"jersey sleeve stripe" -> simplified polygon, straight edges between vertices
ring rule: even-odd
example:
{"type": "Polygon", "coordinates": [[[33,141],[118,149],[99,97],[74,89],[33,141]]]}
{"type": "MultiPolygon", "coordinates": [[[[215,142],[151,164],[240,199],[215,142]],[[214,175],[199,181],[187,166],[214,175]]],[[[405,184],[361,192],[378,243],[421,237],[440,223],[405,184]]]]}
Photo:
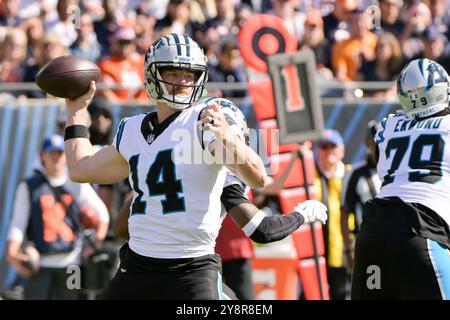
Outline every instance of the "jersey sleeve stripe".
{"type": "Polygon", "coordinates": [[[119,125],[118,134],[117,132],[116,148],[119,152],[119,148],[125,126],[125,125],[128,120],[128,118],[123,118],[125,119],[122,119],[119,125]]]}
{"type": "MultiPolygon", "coordinates": [[[[200,129],[198,129],[197,132],[198,138],[200,142],[201,146],[204,151],[205,147],[203,139],[204,131],[200,129]]],[[[202,113],[203,112],[199,112],[198,119],[196,120],[200,121],[200,120],[202,113]]]]}

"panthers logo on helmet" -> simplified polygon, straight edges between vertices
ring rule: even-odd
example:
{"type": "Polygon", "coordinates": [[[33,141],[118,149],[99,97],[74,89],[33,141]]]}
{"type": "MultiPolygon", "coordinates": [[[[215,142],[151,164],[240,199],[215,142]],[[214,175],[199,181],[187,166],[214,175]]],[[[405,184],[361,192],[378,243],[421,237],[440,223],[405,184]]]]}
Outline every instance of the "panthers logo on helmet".
{"type": "Polygon", "coordinates": [[[432,63],[427,67],[428,75],[428,86],[429,88],[433,86],[434,84],[443,82],[447,82],[447,75],[443,67],[436,63],[432,63]]]}

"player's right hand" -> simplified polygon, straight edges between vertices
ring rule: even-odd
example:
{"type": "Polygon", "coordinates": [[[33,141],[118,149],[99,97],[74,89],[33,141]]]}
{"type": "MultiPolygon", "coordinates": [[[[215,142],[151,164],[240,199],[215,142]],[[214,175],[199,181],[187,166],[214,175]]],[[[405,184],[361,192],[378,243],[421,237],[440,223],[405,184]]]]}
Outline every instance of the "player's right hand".
{"type": "Polygon", "coordinates": [[[201,130],[213,132],[217,139],[223,141],[230,137],[230,126],[224,115],[218,102],[219,101],[215,99],[207,104],[206,108],[204,108],[202,112],[199,120],[197,124],[201,130]]]}
{"type": "Polygon", "coordinates": [[[304,223],[309,223],[313,222],[317,220],[324,224],[326,223],[328,217],[327,214],[327,208],[324,204],[319,201],[315,200],[308,200],[298,204],[294,209],[296,211],[300,213],[304,218],[304,223]]]}
{"type": "Polygon", "coordinates": [[[86,93],[79,97],[75,99],[66,99],[66,105],[69,111],[76,111],[84,109],[87,109],[93,98],[96,90],[96,85],[94,81],[91,81],[91,83],[89,89],[86,93]]]}

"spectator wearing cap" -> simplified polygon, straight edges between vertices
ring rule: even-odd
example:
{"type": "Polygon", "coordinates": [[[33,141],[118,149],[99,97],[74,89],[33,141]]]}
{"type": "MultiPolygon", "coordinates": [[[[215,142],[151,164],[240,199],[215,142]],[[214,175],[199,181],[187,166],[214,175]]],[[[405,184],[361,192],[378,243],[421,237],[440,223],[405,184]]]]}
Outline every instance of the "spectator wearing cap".
{"type": "Polygon", "coordinates": [[[343,236],[341,228],[341,199],[342,183],[344,176],[351,168],[343,163],[345,153],[345,149],[343,139],[339,132],[335,130],[328,129],[323,132],[323,136],[317,143],[315,147],[316,170],[315,187],[317,199],[327,206],[328,210],[328,219],[323,229],[325,245],[325,253],[327,264],[327,272],[329,287],[329,292],[331,300],[343,300],[347,298],[349,293],[349,276],[346,272],[344,255],[343,236]]]}
{"type": "Polygon", "coordinates": [[[405,23],[401,19],[400,15],[400,11],[402,7],[402,0],[379,0],[380,16],[380,29],[375,31],[388,32],[393,34],[397,37],[399,37],[403,31],[405,27],[405,23]]]}
{"type": "Polygon", "coordinates": [[[325,39],[323,18],[318,11],[310,11],[307,15],[305,22],[305,30],[303,39],[300,43],[300,49],[309,48],[314,52],[315,57],[318,71],[327,79],[331,79],[333,76],[331,69],[330,57],[331,55],[331,47],[326,37],[325,39]]]}
{"type": "Polygon", "coordinates": [[[93,22],[91,16],[87,14],[82,14],[80,18],[80,28],[76,30],[77,34],[77,39],[70,47],[71,54],[84,58],[93,62],[96,62],[100,58],[101,52],[101,47],[97,39],[97,35],[95,34],[94,29],[93,22]]]}
{"type": "Polygon", "coordinates": [[[111,103],[123,102],[134,99],[142,101],[147,101],[148,97],[143,89],[144,73],[143,67],[144,63],[144,56],[137,54],[134,42],[136,35],[132,27],[124,27],[118,29],[113,35],[110,40],[111,46],[110,51],[110,55],[100,61],[98,65],[101,71],[100,81],[108,85],[121,85],[125,87],[121,89],[107,89],[101,90],[101,94],[105,96],[111,103]]]}
{"type": "Polygon", "coordinates": [[[93,227],[96,241],[100,241],[104,239],[108,228],[109,218],[108,212],[104,204],[89,184],[78,184],[70,181],[66,169],[66,159],[64,153],[64,138],[59,135],[53,135],[43,141],[40,153],[40,164],[31,176],[19,184],[15,197],[13,212],[8,235],[7,258],[18,274],[28,279],[25,289],[25,298],[34,300],[55,299],[78,299],[79,290],[70,290],[67,285],[67,267],[73,265],[80,265],[82,254],[82,235],[76,221],[83,223],[84,212],[95,213],[91,221],[96,221],[92,226],[84,225],[85,229],[93,227]],[[22,250],[25,239],[32,243],[39,255],[39,262],[22,250]],[[30,263],[39,268],[29,268],[30,263]]]}
{"type": "Polygon", "coordinates": [[[364,142],[366,147],[366,159],[354,165],[351,171],[347,172],[344,178],[342,190],[341,209],[341,225],[344,241],[344,250],[347,263],[348,272],[351,273],[353,264],[354,240],[362,221],[362,207],[365,202],[375,197],[378,193],[381,187],[381,181],[377,173],[376,167],[378,160],[378,148],[374,141],[378,129],[380,125],[377,121],[373,120],[367,124],[367,130],[364,142]]]}
{"type": "Polygon", "coordinates": [[[351,13],[350,17],[351,27],[350,38],[341,42],[337,42],[333,45],[331,61],[334,73],[337,79],[341,81],[350,81],[355,80],[357,71],[361,65],[363,58],[367,61],[372,61],[375,57],[375,49],[377,42],[377,36],[369,30],[368,20],[368,13],[361,10],[356,10],[351,13]]]}

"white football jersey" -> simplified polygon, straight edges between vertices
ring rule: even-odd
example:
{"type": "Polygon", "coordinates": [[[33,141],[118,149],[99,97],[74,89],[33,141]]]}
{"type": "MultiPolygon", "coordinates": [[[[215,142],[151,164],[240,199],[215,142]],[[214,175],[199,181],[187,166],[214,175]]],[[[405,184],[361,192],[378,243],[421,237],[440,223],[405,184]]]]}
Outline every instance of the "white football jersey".
{"type": "Polygon", "coordinates": [[[142,128],[146,114],[130,117],[122,120],[113,143],[130,165],[130,183],[135,192],[129,220],[129,245],[132,250],[143,256],[168,259],[197,257],[214,253],[215,242],[221,223],[221,204],[220,200],[226,177],[226,169],[224,165],[215,163],[211,154],[204,150],[214,138],[214,134],[208,131],[204,132],[198,129],[197,123],[200,113],[205,106],[205,102],[201,102],[183,111],[157,136],[151,135],[144,137],[142,128]]]}
{"type": "Polygon", "coordinates": [[[449,196],[450,192],[450,116],[434,117],[419,121],[409,118],[404,114],[398,113],[387,118],[383,122],[375,137],[375,141],[378,145],[380,154],[377,171],[382,181],[382,186],[378,197],[400,197],[404,202],[419,203],[426,206],[434,211],[450,224],[449,196]]]}

